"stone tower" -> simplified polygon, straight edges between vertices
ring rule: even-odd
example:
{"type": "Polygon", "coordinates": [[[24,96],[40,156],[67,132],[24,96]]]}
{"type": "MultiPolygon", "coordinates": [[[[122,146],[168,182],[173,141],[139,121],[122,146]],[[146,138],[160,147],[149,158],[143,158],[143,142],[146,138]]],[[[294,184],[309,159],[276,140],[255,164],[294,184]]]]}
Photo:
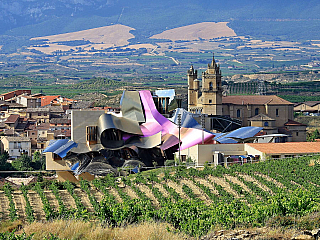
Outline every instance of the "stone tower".
{"type": "Polygon", "coordinates": [[[193,66],[192,65],[188,71],[188,111],[191,111],[191,108],[197,107],[198,103],[198,96],[199,86],[199,82],[197,79],[197,70],[194,70],[193,66]]]}
{"type": "Polygon", "coordinates": [[[216,64],[215,60],[213,55],[212,63],[208,64],[207,70],[202,74],[202,113],[210,115],[222,115],[222,92],[221,73],[220,66],[216,64]]]}

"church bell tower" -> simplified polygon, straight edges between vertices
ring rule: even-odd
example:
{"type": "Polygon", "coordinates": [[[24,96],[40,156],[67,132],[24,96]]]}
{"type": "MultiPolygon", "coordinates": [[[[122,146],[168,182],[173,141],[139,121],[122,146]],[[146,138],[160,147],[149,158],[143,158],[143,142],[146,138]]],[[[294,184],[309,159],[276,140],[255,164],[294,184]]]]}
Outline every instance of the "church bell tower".
{"type": "Polygon", "coordinates": [[[215,60],[213,55],[212,63],[208,64],[207,70],[202,74],[202,110],[203,108],[202,113],[210,115],[222,115],[222,90],[221,73],[220,66],[216,64],[215,60]]]}
{"type": "Polygon", "coordinates": [[[197,79],[197,70],[194,70],[193,66],[192,65],[188,71],[188,111],[192,112],[195,107],[197,107],[198,101],[199,82],[197,79]]]}

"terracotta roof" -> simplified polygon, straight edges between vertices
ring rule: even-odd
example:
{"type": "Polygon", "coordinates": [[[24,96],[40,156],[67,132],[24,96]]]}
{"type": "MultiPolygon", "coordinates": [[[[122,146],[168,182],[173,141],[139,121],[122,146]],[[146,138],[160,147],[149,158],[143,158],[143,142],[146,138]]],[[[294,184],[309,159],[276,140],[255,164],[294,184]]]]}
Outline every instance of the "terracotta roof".
{"type": "Polygon", "coordinates": [[[57,96],[45,96],[41,97],[41,106],[45,106],[48,105],[54,100],[60,97],[60,95],[55,95],[57,96]]]}
{"type": "Polygon", "coordinates": [[[257,115],[252,117],[247,120],[254,121],[275,121],[275,119],[269,117],[269,116],[263,114],[259,114],[257,115]]]}
{"type": "Polygon", "coordinates": [[[284,126],[307,126],[307,125],[297,122],[293,120],[287,120],[289,121],[285,123],[284,126]]]}
{"type": "Polygon", "coordinates": [[[225,104],[244,105],[250,104],[253,105],[262,105],[266,104],[271,105],[292,105],[294,104],[290,102],[279,97],[275,95],[257,95],[259,96],[253,95],[240,95],[238,96],[226,96],[222,97],[222,103],[225,104]]]}
{"type": "Polygon", "coordinates": [[[20,115],[17,114],[13,114],[9,116],[5,122],[6,123],[14,123],[19,120],[20,115]]]}
{"type": "Polygon", "coordinates": [[[268,154],[303,154],[320,153],[320,142],[288,142],[284,143],[248,143],[246,144],[261,152],[268,154]]]}

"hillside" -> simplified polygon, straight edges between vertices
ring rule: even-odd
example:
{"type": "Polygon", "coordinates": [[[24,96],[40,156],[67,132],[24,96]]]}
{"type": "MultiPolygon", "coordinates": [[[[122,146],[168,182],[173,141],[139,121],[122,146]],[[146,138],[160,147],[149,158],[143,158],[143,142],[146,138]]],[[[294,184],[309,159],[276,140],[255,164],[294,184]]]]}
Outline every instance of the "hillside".
{"type": "Polygon", "coordinates": [[[66,2],[61,0],[17,1],[3,0],[0,5],[0,35],[21,36],[35,37],[66,33],[101,27],[114,24],[122,24],[136,29],[136,34],[140,40],[162,32],[166,30],[203,22],[230,22],[230,27],[235,30],[237,35],[246,35],[270,37],[277,37],[284,33],[300,38],[315,39],[310,36],[318,37],[320,2],[312,0],[302,2],[297,0],[289,1],[240,1],[230,0],[226,1],[208,0],[180,1],[176,0],[148,1],[127,1],[123,0],[113,1],[92,0],[88,1],[77,1],[66,2]]]}
{"type": "Polygon", "coordinates": [[[168,39],[172,41],[182,40],[186,40],[191,41],[189,40],[210,39],[224,37],[229,37],[236,36],[235,32],[227,26],[227,22],[221,22],[217,23],[211,22],[205,22],[173,29],[165,31],[159,34],[154,35],[149,38],[154,39],[168,39]]]}
{"type": "Polygon", "coordinates": [[[203,170],[179,168],[171,168],[149,171],[123,178],[121,182],[112,177],[97,179],[90,183],[85,181],[80,181],[80,188],[68,182],[62,185],[54,183],[45,186],[39,182],[30,191],[26,186],[18,191],[13,191],[7,186],[0,193],[1,204],[0,205],[1,219],[19,219],[30,222],[75,216],[79,219],[97,219],[108,222],[110,226],[121,226],[125,223],[136,223],[146,220],[154,219],[169,223],[175,228],[191,236],[202,236],[214,229],[226,229],[258,227],[288,227],[296,229],[312,229],[320,227],[320,203],[319,156],[294,159],[271,160],[253,164],[233,165],[229,168],[219,167],[215,169],[207,166],[203,170]]]}

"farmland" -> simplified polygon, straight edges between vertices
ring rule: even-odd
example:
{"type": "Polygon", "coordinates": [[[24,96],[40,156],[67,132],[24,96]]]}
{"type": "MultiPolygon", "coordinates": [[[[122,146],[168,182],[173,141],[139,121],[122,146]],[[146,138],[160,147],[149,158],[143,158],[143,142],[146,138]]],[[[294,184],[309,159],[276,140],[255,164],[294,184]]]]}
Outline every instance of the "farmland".
{"type": "Polygon", "coordinates": [[[70,219],[95,220],[113,227],[119,227],[127,224],[153,220],[168,223],[179,231],[193,237],[203,236],[212,230],[270,226],[287,227],[299,229],[312,229],[320,227],[320,217],[318,213],[320,209],[320,182],[319,177],[320,165],[318,156],[291,159],[271,160],[254,164],[233,165],[228,168],[220,167],[214,168],[207,166],[200,170],[192,168],[188,169],[184,167],[157,169],[132,175],[120,179],[109,176],[89,182],[82,180],[77,186],[69,182],[62,183],[52,182],[46,183],[40,182],[31,187],[24,186],[17,190],[5,185],[0,193],[1,204],[0,205],[1,219],[12,221],[19,219],[24,222],[28,222],[58,219],[70,219]]]}

